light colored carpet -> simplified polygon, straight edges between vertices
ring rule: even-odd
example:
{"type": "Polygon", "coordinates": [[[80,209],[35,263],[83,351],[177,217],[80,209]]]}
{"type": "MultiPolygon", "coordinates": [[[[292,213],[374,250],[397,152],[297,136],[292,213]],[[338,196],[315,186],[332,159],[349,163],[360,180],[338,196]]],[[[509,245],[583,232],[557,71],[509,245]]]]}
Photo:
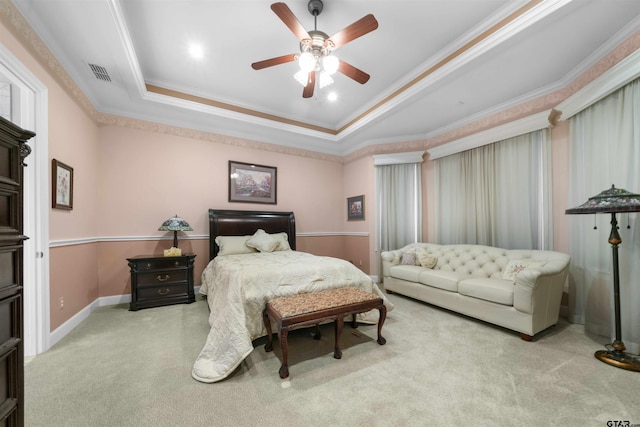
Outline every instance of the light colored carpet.
{"type": "Polygon", "coordinates": [[[375,325],[361,325],[356,331],[345,325],[341,342],[343,359],[333,359],[333,326],[323,325],[321,341],[312,340],[310,328],[290,333],[290,378],[279,379],[280,351],[275,339],[273,353],[264,353],[264,337],[255,342],[255,350],[231,377],[220,383],[204,384],[191,379],[191,367],[208,334],[208,304],[199,297],[196,303],[129,312],[126,305],[102,307],[49,351],[34,358],[25,368],[25,426],[237,426],[260,425],[295,426],[423,426],[427,425],[468,426],[606,426],[608,420],[625,420],[640,425],[640,374],[612,367],[600,362],[592,355],[606,340],[585,335],[582,326],[563,322],[540,335],[534,343],[523,342],[515,333],[396,295],[388,296],[396,308],[389,313],[382,332],[388,344],[377,345],[375,325]]]}

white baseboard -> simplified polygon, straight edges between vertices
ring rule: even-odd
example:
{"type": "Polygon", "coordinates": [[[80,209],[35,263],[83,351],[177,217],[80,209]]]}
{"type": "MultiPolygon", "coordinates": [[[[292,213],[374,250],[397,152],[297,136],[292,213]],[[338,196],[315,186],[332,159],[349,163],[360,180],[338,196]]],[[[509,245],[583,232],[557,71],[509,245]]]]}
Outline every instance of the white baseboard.
{"type": "Polygon", "coordinates": [[[99,307],[99,298],[77,313],[72,317],[60,326],[50,333],[49,340],[48,339],[49,348],[53,347],[56,344],[76,327],[86,319],[95,309],[99,307]]]}
{"type": "MultiPolygon", "coordinates": [[[[48,342],[50,348],[57,343],[85,320],[99,307],[123,304],[127,304],[131,302],[131,297],[130,293],[125,295],[118,295],[102,297],[95,300],[60,326],[50,333],[48,342]]],[[[195,286],[193,290],[197,296],[199,293],[200,286],[195,286]]]]}

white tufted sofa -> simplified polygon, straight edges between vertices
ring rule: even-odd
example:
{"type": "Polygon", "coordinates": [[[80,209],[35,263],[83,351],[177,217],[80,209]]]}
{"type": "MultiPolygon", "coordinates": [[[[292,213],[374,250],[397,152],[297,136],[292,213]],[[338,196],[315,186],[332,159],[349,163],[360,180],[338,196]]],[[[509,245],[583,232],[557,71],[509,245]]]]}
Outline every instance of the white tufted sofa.
{"type": "MultiPolygon", "coordinates": [[[[535,334],[557,323],[558,319],[562,294],[570,263],[570,256],[561,252],[533,250],[510,250],[478,245],[441,245],[425,243],[414,243],[397,250],[382,252],[383,278],[384,289],[388,292],[394,292],[519,332],[522,339],[530,342],[535,334]],[[438,259],[434,268],[426,268],[420,265],[402,264],[404,253],[416,253],[416,249],[424,257],[425,253],[438,259]]],[[[411,261],[405,255],[405,262],[411,261]]]]}

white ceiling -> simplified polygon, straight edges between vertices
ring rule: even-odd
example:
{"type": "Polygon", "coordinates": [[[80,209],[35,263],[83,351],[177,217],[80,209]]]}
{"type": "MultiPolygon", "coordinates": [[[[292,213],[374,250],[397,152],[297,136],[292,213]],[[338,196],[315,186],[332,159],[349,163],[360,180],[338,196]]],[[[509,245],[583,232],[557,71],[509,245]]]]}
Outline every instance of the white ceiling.
{"type": "MultiPolygon", "coordinates": [[[[274,1],[216,0],[12,0],[99,112],[101,112],[343,156],[367,145],[424,139],[562,88],[640,27],[640,0],[386,0],[324,0],[324,9],[317,20],[318,29],[331,35],[371,12],[376,18],[380,28],[335,50],[340,58],[372,76],[364,86],[343,75],[334,76],[335,83],[307,99],[302,99],[302,86],[292,77],[298,66],[293,62],[257,71],[251,68],[250,63],[287,54],[299,53],[298,40],[269,7],[274,1]],[[111,83],[97,79],[88,64],[100,65],[109,73],[111,83]],[[199,61],[188,54],[189,43],[200,44],[205,55],[199,61]],[[331,103],[326,97],[332,90],[339,98],[331,103]],[[161,87],[164,94],[148,90],[147,85],[161,87]]],[[[305,0],[287,0],[287,5],[306,29],[312,31],[314,22],[305,0]]]]}

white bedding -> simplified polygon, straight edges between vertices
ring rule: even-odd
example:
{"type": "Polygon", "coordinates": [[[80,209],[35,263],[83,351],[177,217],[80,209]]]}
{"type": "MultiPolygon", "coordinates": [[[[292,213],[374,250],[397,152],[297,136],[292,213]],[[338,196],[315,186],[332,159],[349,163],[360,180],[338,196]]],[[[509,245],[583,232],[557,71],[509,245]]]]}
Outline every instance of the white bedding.
{"type": "MultiPolygon", "coordinates": [[[[280,251],[275,252],[219,256],[210,262],[203,272],[200,293],[206,295],[210,310],[209,321],[211,328],[205,344],[192,369],[192,377],[199,381],[209,383],[220,381],[232,373],[235,369],[253,350],[252,340],[267,334],[261,316],[267,300],[277,297],[317,291],[325,289],[351,286],[379,294],[384,300],[389,312],[393,307],[370,277],[347,261],[329,257],[321,257],[298,251],[280,251]]],[[[377,323],[379,312],[374,310],[361,316],[362,322],[377,323]]]]}

